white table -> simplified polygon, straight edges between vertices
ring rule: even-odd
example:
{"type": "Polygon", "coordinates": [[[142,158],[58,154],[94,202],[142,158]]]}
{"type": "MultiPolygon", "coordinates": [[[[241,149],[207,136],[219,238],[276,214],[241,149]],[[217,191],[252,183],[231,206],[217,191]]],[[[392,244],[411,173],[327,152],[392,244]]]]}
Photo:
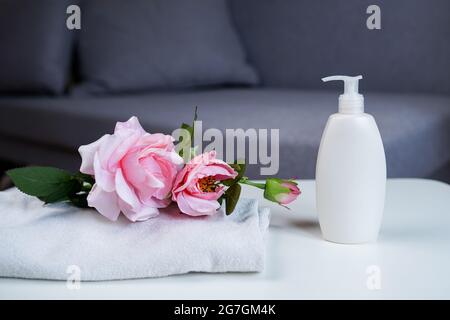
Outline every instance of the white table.
{"type": "MultiPolygon", "coordinates": [[[[272,217],[267,246],[266,268],[264,272],[259,274],[193,274],[153,279],[81,283],[80,289],[68,289],[65,282],[36,280],[0,279],[0,298],[5,299],[111,299],[315,299],[371,299],[450,298],[450,185],[435,181],[416,179],[396,179],[388,181],[385,214],[380,237],[377,243],[362,245],[339,245],[322,240],[315,210],[315,194],[314,181],[300,181],[302,196],[287,210],[263,200],[260,205],[272,207],[272,217]]],[[[244,193],[249,197],[262,197],[257,190],[246,187],[244,193]]]]}

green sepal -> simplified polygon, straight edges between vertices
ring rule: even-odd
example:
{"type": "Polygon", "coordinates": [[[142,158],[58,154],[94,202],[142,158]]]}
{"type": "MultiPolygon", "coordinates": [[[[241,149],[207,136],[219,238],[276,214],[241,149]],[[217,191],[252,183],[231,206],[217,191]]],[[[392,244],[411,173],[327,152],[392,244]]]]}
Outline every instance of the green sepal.
{"type": "Polygon", "coordinates": [[[275,202],[279,202],[277,198],[281,194],[286,194],[290,193],[290,189],[287,187],[282,186],[282,184],[285,180],[277,178],[270,178],[266,180],[264,193],[264,197],[269,200],[275,202]]]}

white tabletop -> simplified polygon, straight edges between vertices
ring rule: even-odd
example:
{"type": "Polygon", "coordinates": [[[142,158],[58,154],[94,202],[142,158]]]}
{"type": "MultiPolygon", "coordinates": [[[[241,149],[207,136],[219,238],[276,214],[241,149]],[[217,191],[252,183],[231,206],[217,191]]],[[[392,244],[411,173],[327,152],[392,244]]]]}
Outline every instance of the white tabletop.
{"type": "MultiPolygon", "coordinates": [[[[361,245],[341,245],[327,242],[322,239],[315,211],[315,194],[314,181],[299,181],[303,194],[291,207],[290,211],[262,200],[260,205],[272,207],[271,226],[267,240],[267,254],[265,271],[261,273],[193,274],[154,279],[96,282],[82,282],[79,289],[69,289],[64,281],[23,280],[19,279],[0,279],[0,298],[5,299],[196,299],[406,299],[414,298],[433,299],[450,299],[450,185],[430,180],[412,179],[395,179],[388,181],[385,211],[380,237],[377,243],[361,245]]],[[[244,192],[247,197],[261,197],[259,190],[245,187],[244,192]]]]}

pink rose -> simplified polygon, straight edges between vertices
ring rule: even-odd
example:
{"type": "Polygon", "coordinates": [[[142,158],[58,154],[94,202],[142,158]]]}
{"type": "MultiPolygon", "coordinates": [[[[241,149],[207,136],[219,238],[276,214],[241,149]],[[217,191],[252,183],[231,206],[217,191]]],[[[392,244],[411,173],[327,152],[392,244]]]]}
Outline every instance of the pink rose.
{"type": "Polygon", "coordinates": [[[177,175],[172,193],[172,199],[177,202],[179,209],[184,213],[192,216],[211,215],[215,213],[220,207],[218,200],[224,192],[224,187],[217,184],[219,181],[234,178],[238,175],[228,164],[216,158],[216,152],[212,151],[200,155],[192,159],[177,175]]]}
{"type": "Polygon", "coordinates": [[[144,131],[136,117],[132,117],[126,122],[118,122],[112,135],[108,134],[88,145],[81,146],[79,150],[82,160],[80,171],[86,174],[94,175],[96,182],[88,196],[88,205],[94,208],[104,216],[111,220],[116,221],[121,211],[130,221],[141,221],[158,215],[158,208],[166,207],[171,201],[170,194],[175,178],[183,163],[182,159],[174,150],[173,138],[169,135],[157,134],[150,134],[144,131]]]}

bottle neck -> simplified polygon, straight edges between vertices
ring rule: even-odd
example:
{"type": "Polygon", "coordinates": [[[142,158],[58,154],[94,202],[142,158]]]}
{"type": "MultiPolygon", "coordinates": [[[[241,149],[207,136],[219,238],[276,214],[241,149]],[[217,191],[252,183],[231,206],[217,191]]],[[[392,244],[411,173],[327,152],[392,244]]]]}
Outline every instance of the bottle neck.
{"type": "Polygon", "coordinates": [[[364,99],[362,95],[358,94],[359,95],[341,95],[339,98],[339,113],[346,114],[356,114],[363,113],[364,111],[364,99]]]}

